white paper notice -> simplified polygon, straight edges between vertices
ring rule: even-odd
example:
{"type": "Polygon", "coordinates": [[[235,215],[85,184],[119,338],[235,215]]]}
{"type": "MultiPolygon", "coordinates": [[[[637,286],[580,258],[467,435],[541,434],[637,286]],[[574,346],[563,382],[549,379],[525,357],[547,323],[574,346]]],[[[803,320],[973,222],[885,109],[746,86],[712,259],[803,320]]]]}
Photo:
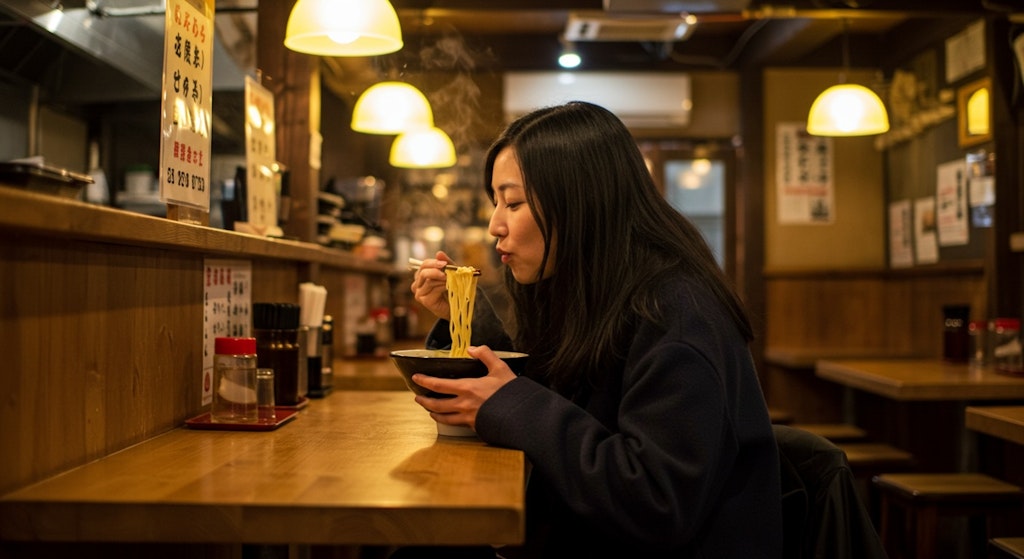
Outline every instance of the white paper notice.
{"type": "Polygon", "coordinates": [[[247,173],[246,180],[247,223],[254,229],[261,232],[277,225],[278,214],[276,176],[273,167],[276,161],[274,101],[272,93],[247,75],[245,79],[246,120],[245,124],[247,173]]]}
{"type": "Polygon", "coordinates": [[[969,227],[966,164],[964,158],[939,165],[937,169],[936,197],[937,205],[938,242],[940,246],[962,245],[968,243],[969,227]]]}
{"type": "Polygon", "coordinates": [[[889,234],[890,256],[890,266],[894,268],[903,268],[912,266],[914,261],[913,230],[913,221],[911,204],[910,200],[902,200],[889,204],[889,234]]]}
{"type": "Polygon", "coordinates": [[[914,223],[915,255],[917,263],[922,264],[934,263],[938,261],[938,248],[936,234],[935,197],[928,197],[914,200],[914,223]]]}
{"type": "Polygon", "coordinates": [[[202,376],[202,404],[207,405],[212,399],[212,382],[214,347],[216,337],[250,337],[251,311],[251,262],[245,261],[206,259],[204,263],[203,281],[204,289],[203,367],[202,376]]]}
{"type": "Polygon", "coordinates": [[[830,224],[834,219],[832,164],[832,138],[808,135],[804,123],[779,123],[777,127],[776,180],[777,219],[780,224],[830,224]]]}
{"type": "Polygon", "coordinates": [[[210,165],[212,109],[212,73],[214,29],[211,17],[196,9],[186,0],[167,0],[166,7],[161,119],[160,192],[162,201],[199,208],[208,212],[210,205],[210,165]]]}

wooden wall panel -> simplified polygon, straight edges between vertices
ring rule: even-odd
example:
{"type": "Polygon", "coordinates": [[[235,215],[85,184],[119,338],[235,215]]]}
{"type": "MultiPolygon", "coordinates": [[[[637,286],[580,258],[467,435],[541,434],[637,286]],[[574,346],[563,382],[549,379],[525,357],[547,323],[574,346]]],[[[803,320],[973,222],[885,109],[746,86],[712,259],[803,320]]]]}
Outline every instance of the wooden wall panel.
{"type": "Polygon", "coordinates": [[[927,272],[923,273],[879,271],[766,273],[766,347],[773,348],[840,350],[864,349],[877,350],[882,354],[909,354],[940,357],[942,349],[942,305],[963,303],[971,305],[973,317],[983,318],[986,307],[986,286],[981,268],[968,267],[941,273],[927,272]]]}
{"type": "Polygon", "coordinates": [[[0,307],[0,354],[5,357],[0,379],[0,447],[11,453],[0,463],[0,492],[109,453],[169,429],[200,409],[199,379],[202,362],[202,310],[201,257],[167,251],[84,242],[22,238],[14,234],[0,242],[0,275],[3,279],[3,303],[0,307]]]}

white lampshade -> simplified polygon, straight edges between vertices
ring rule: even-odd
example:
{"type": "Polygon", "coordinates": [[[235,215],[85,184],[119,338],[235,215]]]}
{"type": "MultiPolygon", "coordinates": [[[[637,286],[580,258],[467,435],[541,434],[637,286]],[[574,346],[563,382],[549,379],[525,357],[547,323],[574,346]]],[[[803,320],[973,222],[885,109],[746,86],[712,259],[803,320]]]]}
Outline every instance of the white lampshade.
{"type": "Polygon", "coordinates": [[[855,84],[840,84],[827,89],[819,95],[810,108],[807,124],[807,132],[812,135],[825,136],[855,136],[879,134],[889,131],[889,124],[886,110],[880,98],[868,88],[855,84]]]}
{"type": "Polygon", "coordinates": [[[413,86],[402,82],[381,82],[370,87],[360,96],[354,107],[351,128],[355,131],[374,134],[399,134],[405,131],[433,127],[433,117],[431,108],[425,95],[413,86]]]}
{"type": "Polygon", "coordinates": [[[435,127],[430,127],[403,133],[396,137],[392,145],[389,160],[390,164],[396,167],[413,168],[440,168],[453,166],[456,162],[456,154],[453,142],[445,132],[435,127]]]}
{"type": "Polygon", "coordinates": [[[321,56],[371,56],[394,52],[402,48],[403,43],[400,25],[396,12],[388,0],[298,0],[292,10],[287,24],[284,45],[291,50],[321,56]]]}

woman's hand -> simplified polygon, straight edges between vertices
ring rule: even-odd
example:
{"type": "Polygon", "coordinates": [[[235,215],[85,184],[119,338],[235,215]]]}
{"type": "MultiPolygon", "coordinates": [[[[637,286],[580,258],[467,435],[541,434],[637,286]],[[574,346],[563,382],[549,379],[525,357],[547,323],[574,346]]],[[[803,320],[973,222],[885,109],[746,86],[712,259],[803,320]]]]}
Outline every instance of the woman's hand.
{"type": "Polygon", "coordinates": [[[464,425],[474,429],[478,411],[485,401],[516,376],[507,365],[487,346],[470,346],[467,350],[470,356],[478,359],[488,368],[488,375],[478,378],[446,379],[420,374],[412,375],[412,381],[434,392],[454,395],[454,398],[433,398],[425,396],[416,396],[415,401],[427,410],[435,421],[449,425],[464,425]]]}
{"type": "Polygon", "coordinates": [[[450,257],[442,251],[438,251],[433,259],[425,259],[415,274],[411,287],[415,300],[439,318],[449,321],[451,313],[446,290],[446,274],[443,267],[451,263],[450,257]]]}

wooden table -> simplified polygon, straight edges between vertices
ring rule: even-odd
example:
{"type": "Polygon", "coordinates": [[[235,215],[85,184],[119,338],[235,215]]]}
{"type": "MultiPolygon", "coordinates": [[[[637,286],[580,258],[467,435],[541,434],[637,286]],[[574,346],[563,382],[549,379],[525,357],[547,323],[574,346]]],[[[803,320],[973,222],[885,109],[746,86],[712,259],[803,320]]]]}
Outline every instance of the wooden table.
{"type": "Polygon", "coordinates": [[[964,364],[953,364],[934,359],[852,359],[848,360],[821,360],[816,363],[816,375],[849,387],[866,391],[896,400],[942,400],[955,401],[978,400],[1005,400],[1024,399],[1024,378],[999,374],[990,368],[973,369],[964,364]]]}
{"type": "Polygon", "coordinates": [[[96,542],[213,542],[327,544],[516,544],[524,539],[525,460],[522,452],[488,446],[477,438],[462,439],[438,437],[434,423],[408,392],[336,392],[312,403],[293,421],[269,432],[209,431],[179,428],[117,453],[0,497],[0,540],[96,542]]]}
{"type": "MultiPolygon", "coordinates": [[[[1011,401],[1024,400],[1024,378],[999,374],[990,368],[972,368],[965,364],[946,363],[938,359],[842,359],[817,361],[816,375],[844,386],[847,390],[856,389],[907,405],[916,403],[939,402],[951,403],[957,408],[948,415],[955,416],[955,443],[946,453],[952,466],[964,472],[976,469],[977,455],[976,441],[964,425],[964,411],[967,406],[982,401],[1011,401]]],[[[890,442],[911,451],[917,456],[932,454],[934,441],[942,442],[944,438],[933,433],[926,438],[921,435],[929,429],[943,431],[942,416],[926,417],[911,417],[913,413],[904,407],[902,414],[886,419],[892,433],[890,442]]],[[[844,420],[859,425],[865,414],[863,410],[852,409],[853,398],[845,397],[844,420]]],[[[941,462],[942,452],[935,452],[931,456],[939,456],[941,462]]]]}
{"type": "Polygon", "coordinates": [[[994,436],[1024,446],[1024,406],[968,406],[965,411],[965,422],[968,429],[994,436]]]}

